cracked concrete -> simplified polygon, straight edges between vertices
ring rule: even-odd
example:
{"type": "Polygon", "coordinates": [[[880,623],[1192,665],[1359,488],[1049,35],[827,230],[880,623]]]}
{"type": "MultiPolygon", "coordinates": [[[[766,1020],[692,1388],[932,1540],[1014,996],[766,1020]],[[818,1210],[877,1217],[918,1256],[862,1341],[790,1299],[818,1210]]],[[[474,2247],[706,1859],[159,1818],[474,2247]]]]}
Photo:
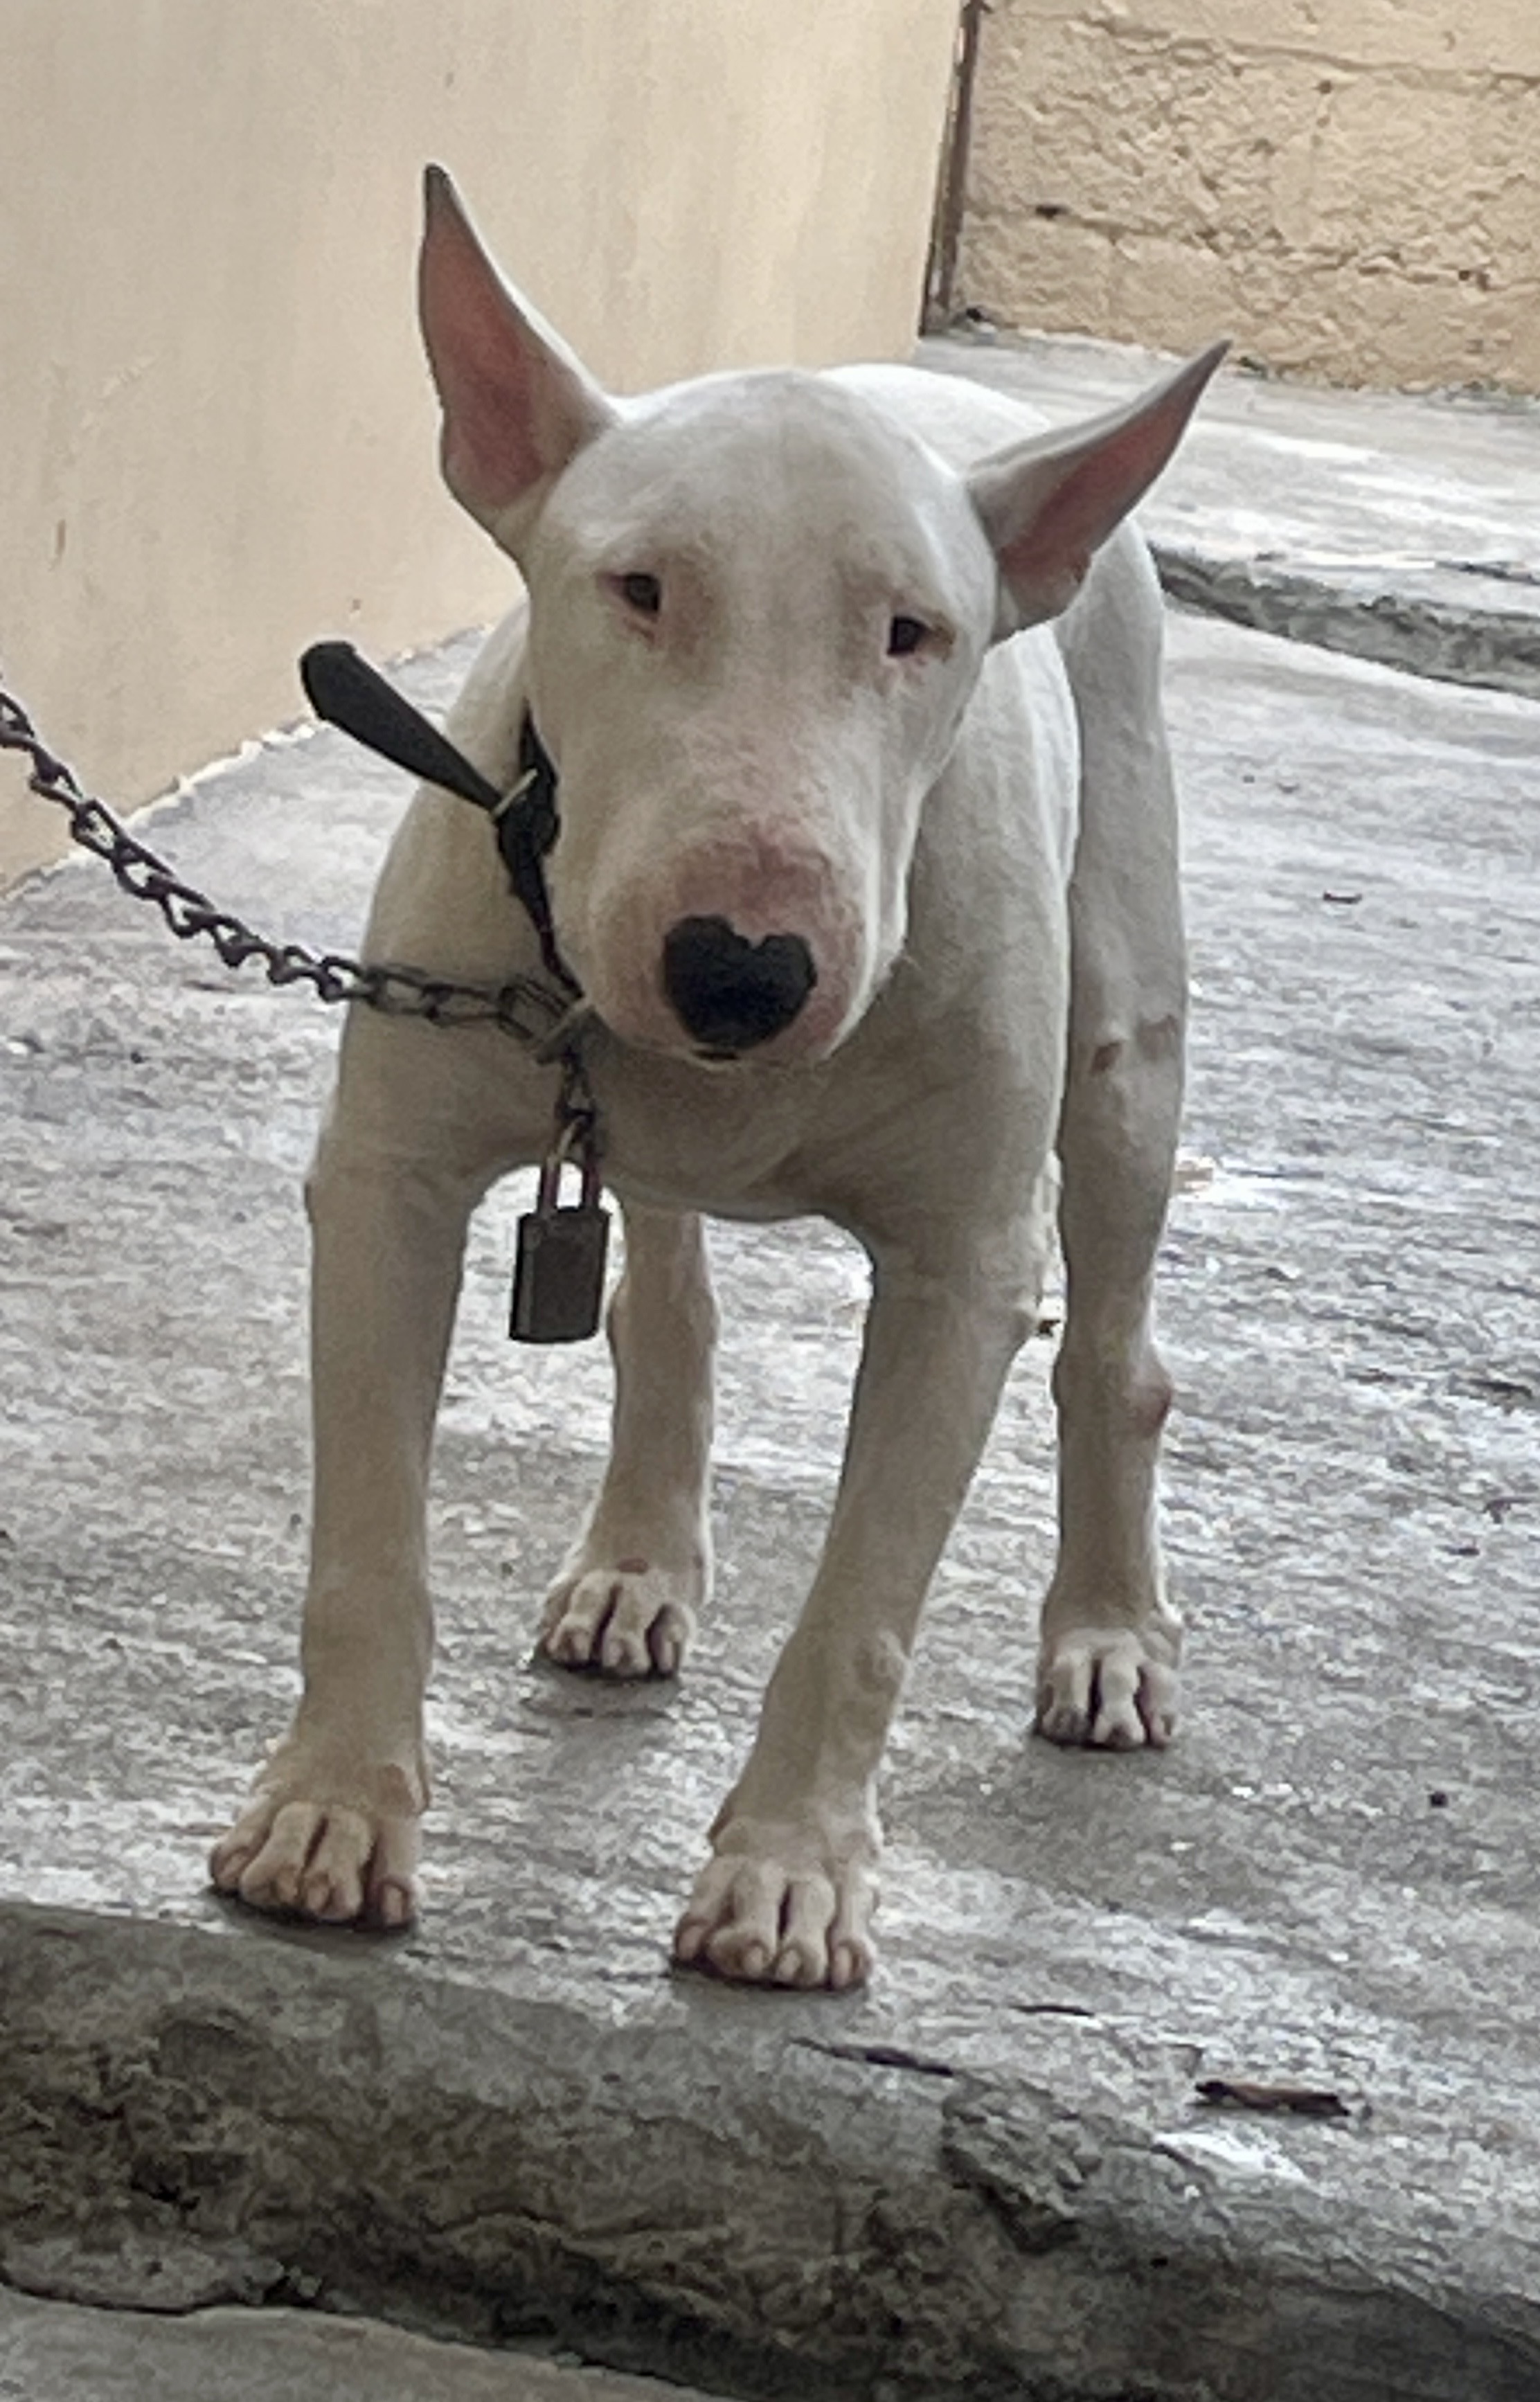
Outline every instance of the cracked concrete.
{"type": "MultiPolygon", "coordinates": [[[[0,1782],[0,2394],[359,2392],[540,2396],[579,2361],[727,2394],[868,2402],[1533,2402],[1540,2387],[1540,2056],[1532,1719],[1539,1676],[1535,1149],[1540,1130],[1540,939],[1532,699],[1431,682],[1192,616],[1172,619],[1171,704],[1186,793],[1197,1009],[1188,1146],[1163,1270],[1164,1327],[1181,1388],[1166,1487],[1172,1575],[1191,1620],[1184,1735],[1161,1760],[1068,1757],[1028,1740],[1032,1616],[1052,1537],[1046,1343],[1030,1346],[936,1586],[883,1793],[890,1844],[878,1981],[851,2000],[744,1995],[665,1970],[666,1936],[716,1800],[744,1748],[774,1643],[748,1596],[787,1624],[812,1566],[834,1479],[865,1276],[850,1246],[818,1226],[717,1233],[727,1319],[715,1498],[722,1592],[681,1687],[617,1691],[529,1665],[535,1602],[598,1468],[607,1398],[603,1354],[510,1351],[500,1331],[516,1189],[478,1220],[439,1448],[435,1545],[442,1639],[430,1711],[440,1776],[422,1926],[395,1942],[298,1931],[225,1911],[201,1886],[201,1857],[292,1692],[305,1478],[300,1174],[336,1033],[326,1013],[173,946],[83,861],[0,904],[4,1144],[0,1603],[10,1658],[0,1782]],[[1339,2095],[1340,2120],[1212,2108],[1195,2089],[1211,2077],[1296,2081],[1339,2095]]],[[[1213,559],[1270,545],[1309,574],[1333,525],[1336,554],[1533,561],[1540,428],[1533,417],[1234,384],[1150,518],[1213,559]]],[[[347,945],[404,792],[392,773],[326,734],[260,749],[158,813],[150,835],[194,881],[302,941],[347,945]]],[[[1097,401],[1131,366],[1065,344],[1041,360],[1050,393],[1097,401]]],[[[464,667],[464,642],[409,670],[413,691],[437,706],[464,667]]],[[[1031,353],[948,350],[942,362],[1014,379],[1031,353]]]]}

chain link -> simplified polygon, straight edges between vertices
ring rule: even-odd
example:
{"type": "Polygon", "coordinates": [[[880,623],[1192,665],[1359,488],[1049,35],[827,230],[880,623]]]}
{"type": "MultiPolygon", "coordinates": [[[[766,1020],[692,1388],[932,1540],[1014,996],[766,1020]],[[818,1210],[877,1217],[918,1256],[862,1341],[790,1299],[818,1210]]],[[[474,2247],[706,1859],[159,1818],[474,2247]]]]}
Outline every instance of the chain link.
{"type": "Polygon", "coordinates": [[[388,1015],[418,1016],[445,1027],[491,1022],[547,1060],[565,1055],[573,1114],[590,1107],[576,1057],[576,1020],[588,1014],[535,978],[519,975],[500,987],[462,984],[407,966],[378,964],[266,938],[177,877],[162,860],[133,837],[105,805],[85,793],[70,766],[48,750],[21,702],[0,681],[0,750],[22,753],[32,762],[28,783],[34,794],[64,808],[73,840],[105,863],[121,890],[157,906],[170,932],[180,940],[207,938],[227,966],[237,971],[255,958],[272,986],[306,985],[326,1003],[356,1002],[388,1015]]]}

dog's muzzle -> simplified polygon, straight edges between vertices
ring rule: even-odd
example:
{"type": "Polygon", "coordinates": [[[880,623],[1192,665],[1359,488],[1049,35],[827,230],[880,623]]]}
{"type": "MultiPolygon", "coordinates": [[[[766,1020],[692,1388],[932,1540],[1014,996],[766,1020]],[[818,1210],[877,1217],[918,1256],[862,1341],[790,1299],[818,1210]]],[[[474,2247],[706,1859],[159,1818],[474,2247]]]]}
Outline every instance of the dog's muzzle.
{"type": "Polygon", "coordinates": [[[689,917],[678,921],[664,939],[662,982],[670,1004],[691,1038],[707,1053],[731,1056],[767,1042],[794,1021],[818,980],[810,946],[799,934],[772,933],[756,942],[744,938],[722,917],[689,917]]]}

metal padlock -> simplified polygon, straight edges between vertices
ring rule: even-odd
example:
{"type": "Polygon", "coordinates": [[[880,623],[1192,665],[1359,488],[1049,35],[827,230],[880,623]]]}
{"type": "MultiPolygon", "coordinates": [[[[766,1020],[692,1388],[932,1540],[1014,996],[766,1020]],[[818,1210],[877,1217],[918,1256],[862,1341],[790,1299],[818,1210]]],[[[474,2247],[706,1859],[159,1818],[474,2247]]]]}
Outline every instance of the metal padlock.
{"type": "Polygon", "coordinates": [[[610,1215],[600,1204],[601,1180],[592,1143],[569,1124],[542,1166],[534,1210],[520,1217],[509,1326],[511,1339],[542,1344],[580,1341],[595,1334],[601,1324],[610,1215]],[[582,1183],[577,1204],[562,1207],[560,1194],[562,1169],[570,1163],[577,1167],[582,1183]]]}

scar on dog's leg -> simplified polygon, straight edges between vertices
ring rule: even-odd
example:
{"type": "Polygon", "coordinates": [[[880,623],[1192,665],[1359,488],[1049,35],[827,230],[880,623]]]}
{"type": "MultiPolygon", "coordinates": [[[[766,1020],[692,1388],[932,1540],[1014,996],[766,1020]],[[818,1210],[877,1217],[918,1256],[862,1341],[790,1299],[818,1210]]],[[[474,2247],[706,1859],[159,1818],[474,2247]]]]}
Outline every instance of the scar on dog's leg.
{"type": "Polygon", "coordinates": [[[459,1282],[465,1227],[477,1190],[463,1175],[377,1155],[327,1129],[306,1193],[313,1234],[312,1387],[316,1464],[311,1574],[301,1635],[303,1690],[292,1726],[258,1775],[248,1807],[211,1854],[214,1884],[260,1908],[296,1912],[317,1920],[404,1926],[413,1913],[419,1818],[429,1798],[422,1705],[433,1643],[424,1526],[431,1436],[459,1282]]]}
{"type": "Polygon", "coordinates": [[[674,1934],[675,1959],[746,1981],[798,1987],[851,1988],[868,1974],[880,1834],[874,1786],[930,1580],[984,1443],[1008,1363],[1034,1316],[1020,1297],[1036,1277],[992,1293],[964,1274],[954,1282],[878,1271],[857,1383],[843,1478],[823,1557],[804,1610],[770,1679],[751,1756],[712,1829],[713,1852],[674,1934]]]}
{"type": "Polygon", "coordinates": [[[708,1596],[712,1565],[706,1491],[713,1425],[713,1362],[717,1321],[701,1223],[698,1217],[628,1207],[623,1208],[627,1263],[607,1318],[616,1384],[611,1456],[598,1498],[546,1602],[541,1636],[543,1651],[562,1664],[624,1677],[674,1674],[696,1630],[696,1611],[708,1596]]]}

